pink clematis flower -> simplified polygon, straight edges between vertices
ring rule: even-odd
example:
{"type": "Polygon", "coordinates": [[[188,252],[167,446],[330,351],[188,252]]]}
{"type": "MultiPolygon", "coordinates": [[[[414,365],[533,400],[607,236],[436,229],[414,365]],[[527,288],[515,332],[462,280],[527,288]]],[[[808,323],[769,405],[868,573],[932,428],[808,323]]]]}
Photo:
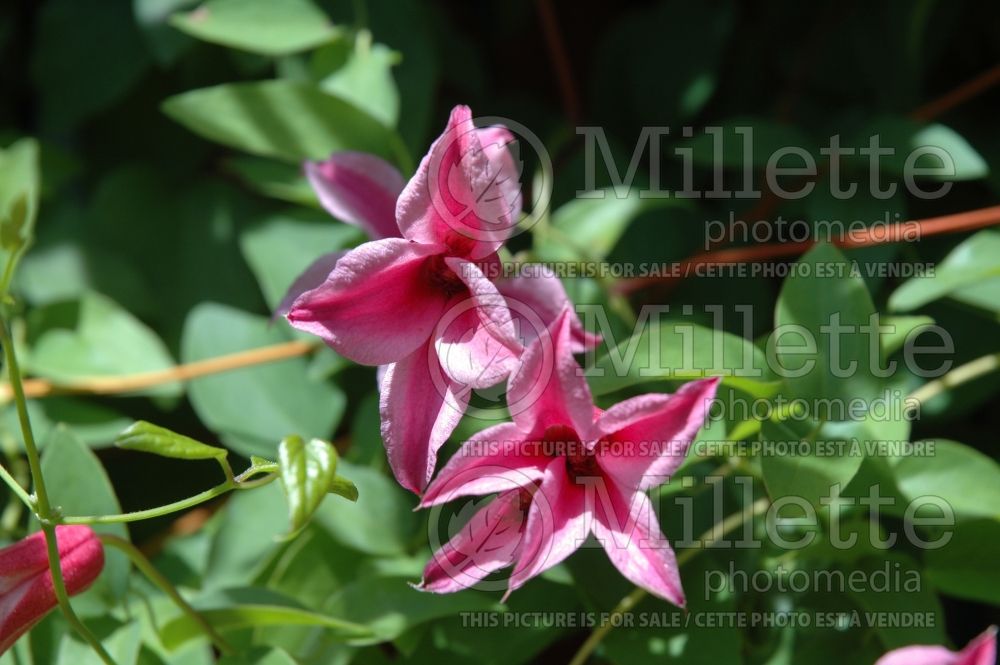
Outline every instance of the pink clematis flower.
{"type": "Polygon", "coordinates": [[[477,514],[466,528],[436,553],[427,567],[420,588],[437,592],[457,591],[512,563],[507,593],[571,555],[592,532],[624,577],[667,601],[683,607],[685,601],[674,553],[663,536],[646,490],[665,481],[680,465],[694,436],[702,425],[719,381],[716,377],[688,383],[673,395],[649,394],[631,398],[604,411],[595,408],[586,381],[573,357],[570,315],[564,311],[545,336],[532,343],[525,352],[520,369],[511,379],[508,395],[514,421],[487,428],[457,451],[427,490],[420,505],[426,507],[464,496],[500,493],[497,499],[477,514]]]}
{"type": "Polygon", "coordinates": [[[942,646],[929,646],[917,645],[904,647],[888,652],[879,659],[875,665],[995,665],[996,658],[997,626],[991,626],[959,652],[953,652],[942,646]]]}
{"type": "MultiPolygon", "coordinates": [[[[36,532],[24,539],[0,550],[0,654],[11,647],[17,639],[58,605],[49,568],[44,532],[36,532]]],[[[102,545],[92,530],[85,526],[57,526],[56,537],[62,565],[62,571],[67,591],[71,595],[83,591],[96,580],[104,566],[104,554],[102,545]]]]}
{"type": "MultiPolygon", "coordinates": [[[[359,225],[376,239],[343,254],[326,255],[312,265],[293,286],[285,318],[295,327],[317,335],[341,355],[363,364],[386,366],[380,382],[382,433],[390,464],[399,483],[419,494],[433,475],[438,450],[454,429],[467,407],[470,391],[505,381],[532,334],[522,323],[525,318],[539,319],[569,303],[558,279],[551,275],[540,278],[534,291],[513,280],[497,280],[499,261],[496,253],[520,217],[521,195],[516,166],[507,145],[514,138],[502,127],[475,129],[468,106],[453,109],[446,131],[434,143],[411,180],[399,191],[401,179],[393,168],[376,157],[354,153],[334,155],[328,162],[308,164],[305,169],[324,206],[340,219],[359,225]],[[525,293],[532,295],[517,304],[522,313],[512,312],[512,298],[525,293]]],[[[579,344],[595,343],[576,320],[575,327],[579,344]]]]}

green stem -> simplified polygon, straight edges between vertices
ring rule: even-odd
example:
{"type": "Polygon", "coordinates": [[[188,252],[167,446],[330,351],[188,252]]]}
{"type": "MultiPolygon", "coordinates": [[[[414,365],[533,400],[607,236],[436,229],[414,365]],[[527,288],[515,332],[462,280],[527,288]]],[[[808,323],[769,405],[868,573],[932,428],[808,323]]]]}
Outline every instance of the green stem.
{"type": "Polygon", "coordinates": [[[228,481],[198,494],[176,502],[150,509],[120,514],[89,516],[63,516],[59,521],[64,524],[86,524],[84,525],[123,523],[138,521],[155,518],[190,508],[210,500],[231,490],[236,486],[228,481]]]}
{"type": "Polygon", "coordinates": [[[182,500],[150,509],[120,514],[89,516],[63,516],[58,521],[63,524],[83,524],[90,525],[134,522],[163,516],[199,505],[233,490],[249,489],[267,484],[277,478],[277,474],[272,474],[259,479],[243,481],[243,475],[234,479],[228,480],[208,490],[182,500]]]}
{"type": "MultiPolygon", "coordinates": [[[[704,533],[699,540],[708,543],[703,547],[686,549],[677,556],[678,568],[697,556],[699,552],[717,542],[755,516],[766,511],[771,502],[763,497],[750,506],[748,510],[730,515],[704,533]]],[[[592,653],[612,629],[621,617],[644,599],[648,592],[638,587],[620,601],[612,611],[608,620],[595,629],[570,661],[570,665],[583,665],[592,653]]]]}
{"type": "Polygon", "coordinates": [[[12,491],[29,510],[34,510],[34,506],[30,496],[7,469],[0,463],[0,476],[12,491]]]}
{"type": "Polygon", "coordinates": [[[6,299],[16,267],[20,259],[26,248],[25,244],[15,250],[6,263],[0,284],[0,293],[2,298],[6,299]]]}
{"type": "Polygon", "coordinates": [[[21,501],[9,501],[0,517],[0,530],[9,534],[14,533],[20,523],[25,507],[29,513],[34,513],[34,500],[24,488],[30,486],[30,471],[26,462],[21,457],[21,447],[15,441],[12,436],[5,436],[0,444],[3,448],[4,455],[9,463],[9,470],[0,465],[0,472],[6,475],[5,480],[11,488],[14,494],[19,497],[21,501]]]}
{"type": "Polygon", "coordinates": [[[226,655],[234,654],[234,650],[222,636],[205,620],[203,616],[184,599],[176,589],[145,556],[141,551],[129,542],[116,536],[108,534],[100,534],[100,539],[105,545],[117,548],[128,556],[135,566],[165,593],[169,596],[178,607],[194,621],[196,622],[221,652],[226,655]]]}
{"type": "Polygon", "coordinates": [[[114,660],[100,642],[78,617],[69,602],[69,597],[62,574],[55,528],[55,524],[43,524],[42,528],[46,538],[51,575],[53,580],[53,587],[64,617],[70,625],[90,646],[106,665],[116,665],[114,660]]]}
{"type": "Polygon", "coordinates": [[[3,348],[10,383],[13,391],[17,413],[24,441],[24,446],[35,488],[36,501],[34,509],[46,538],[49,565],[55,594],[60,608],[67,621],[107,665],[115,665],[114,661],[97,638],[93,635],[76,615],[70,603],[62,573],[55,526],[52,520],[52,510],[41,469],[40,458],[27,410],[27,401],[24,394],[22,378],[7,323],[5,318],[0,320],[0,344],[3,348]]]}

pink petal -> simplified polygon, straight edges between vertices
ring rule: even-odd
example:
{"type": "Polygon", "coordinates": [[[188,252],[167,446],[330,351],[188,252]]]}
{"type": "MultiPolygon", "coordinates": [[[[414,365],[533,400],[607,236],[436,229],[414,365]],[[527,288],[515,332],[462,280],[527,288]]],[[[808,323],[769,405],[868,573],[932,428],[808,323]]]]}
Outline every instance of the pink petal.
{"type": "Polygon", "coordinates": [[[305,163],[304,170],[323,207],[339,220],[362,228],[371,239],[397,237],[401,235],[395,219],[396,201],[404,186],[403,178],[396,168],[377,156],[365,153],[348,151],[335,153],[326,161],[305,163]]]}
{"type": "Polygon", "coordinates": [[[300,296],[293,304],[286,318],[294,327],[319,336],[340,354],[358,363],[374,365],[396,362],[408,356],[426,341],[434,329],[447,301],[447,295],[432,284],[425,274],[426,259],[440,252],[441,247],[414,243],[402,239],[390,238],[362,244],[341,258],[324,283],[300,296]]]}
{"type": "Polygon", "coordinates": [[[490,574],[512,564],[518,555],[522,540],[528,497],[524,491],[516,490],[503,493],[474,515],[462,529],[435,553],[425,569],[419,589],[439,593],[448,593],[470,588],[490,574]]]}
{"type": "Polygon", "coordinates": [[[583,544],[589,534],[592,517],[586,510],[585,488],[571,480],[567,472],[565,460],[561,457],[552,460],[546,468],[544,477],[538,489],[533,496],[525,532],[522,551],[509,580],[508,590],[503,599],[529,580],[563,561],[583,544]]]}
{"type": "Polygon", "coordinates": [[[509,174],[502,173],[491,163],[472,121],[471,110],[464,105],[453,108],[446,130],[433,144],[397,201],[396,219],[404,237],[419,242],[449,245],[453,254],[470,258],[481,258],[493,253],[503,244],[517,220],[512,218],[513,204],[504,197],[502,187],[508,187],[509,174]]]}
{"type": "MultiPolygon", "coordinates": [[[[508,301],[508,306],[526,342],[530,342],[540,334],[548,323],[556,319],[564,309],[572,309],[572,304],[560,279],[547,267],[540,264],[527,264],[520,266],[518,276],[496,280],[496,286],[499,291],[508,301]]],[[[600,335],[587,332],[574,312],[571,318],[571,329],[572,349],[574,353],[581,353],[600,344],[602,339],[600,335]]]]}
{"type": "Polygon", "coordinates": [[[438,326],[436,346],[443,366],[453,379],[474,389],[489,387],[506,379],[514,368],[523,350],[517,336],[514,324],[504,298],[476,264],[449,256],[444,261],[469,288],[469,296],[455,298],[449,305],[438,326]]]}
{"type": "Polygon", "coordinates": [[[996,650],[997,626],[991,626],[959,652],[953,652],[942,646],[934,645],[914,645],[892,650],[881,657],[874,665],[994,665],[996,661],[996,650]]]}
{"type": "Polygon", "coordinates": [[[524,434],[512,423],[502,423],[485,429],[466,442],[450,459],[427,489],[422,498],[421,507],[427,507],[447,502],[465,496],[474,496],[509,491],[516,488],[529,488],[542,479],[545,469],[552,460],[524,442],[524,434]]]}
{"type": "Polygon", "coordinates": [[[275,316],[287,316],[294,302],[304,293],[320,286],[334,269],[338,260],[347,254],[347,249],[320,256],[301,273],[288,289],[284,297],[276,309],[275,316]]]}
{"type": "Polygon", "coordinates": [[[504,126],[492,126],[476,130],[481,145],[486,154],[492,170],[500,174],[497,180],[497,188],[499,193],[503,198],[508,209],[511,222],[515,223],[519,220],[522,210],[522,189],[520,179],[523,164],[515,160],[515,156],[510,147],[516,143],[514,135],[504,126]]]}
{"type": "Polygon", "coordinates": [[[683,461],[691,442],[704,423],[719,381],[717,377],[685,383],[675,394],[648,394],[637,396],[614,405],[598,417],[596,426],[604,440],[598,449],[600,464],[624,487],[631,489],[644,489],[664,483],[683,461]]]}
{"type": "Polygon", "coordinates": [[[958,655],[941,646],[908,646],[889,652],[876,661],[875,665],[959,665],[958,655]]]}
{"type": "Polygon", "coordinates": [[[959,654],[959,665],[993,665],[996,663],[997,643],[997,626],[991,626],[985,631],[967,645],[959,654]]]}
{"type": "Polygon", "coordinates": [[[437,363],[437,357],[428,342],[402,360],[388,366],[381,380],[380,410],[382,435],[389,463],[398,482],[405,488],[419,495],[433,475],[439,449],[447,440],[463,416],[468,403],[468,393],[447,378],[437,363]]]}
{"type": "Polygon", "coordinates": [[[514,421],[522,431],[538,436],[549,426],[562,425],[573,427],[582,441],[589,441],[593,426],[594,407],[589,388],[572,354],[571,329],[571,312],[565,309],[552,324],[547,332],[529,345],[521,359],[521,364],[511,378],[507,395],[508,407],[514,421]]]}
{"type": "Polygon", "coordinates": [[[650,593],[683,608],[685,601],[677,562],[674,553],[662,533],[648,496],[641,492],[632,493],[628,499],[616,487],[607,486],[607,492],[597,491],[593,530],[612,562],[625,578],[650,593]]]}

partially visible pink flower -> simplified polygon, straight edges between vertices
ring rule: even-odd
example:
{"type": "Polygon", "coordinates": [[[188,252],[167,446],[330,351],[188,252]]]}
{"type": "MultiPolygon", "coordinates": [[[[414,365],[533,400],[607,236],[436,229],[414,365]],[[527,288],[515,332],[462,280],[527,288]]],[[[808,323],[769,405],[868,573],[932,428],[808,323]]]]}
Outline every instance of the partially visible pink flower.
{"type": "Polygon", "coordinates": [[[917,645],[904,647],[888,652],[879,659],[875,665],[996,665],[997,626],[992,626],[969,643],[965,648],[958,652],[953,652],[942,646],[929,646],[917,645]]]}
{"type": "Polygon", "coordinates": [[[395,210],[397,199],[405,184],[404,178],[394,166],[377,156],[365,153],[347,151],[335,153],[325,161],[308,162],[303,166],[306,175],[322,206],[336,218],[346,223],[358,226],[372,239],[378,239],[401,236],[395,220],[395,210]]]}
{"type": "MultiPolygon", "coordinates": [[[[45,535],[39,531],[18,542],[0,550],[0,654],[11,647],[17,639],[58,605],[49,568],[45,535]]],[[[86,590],[96,579],[104,567],[104,554],[102,545],[89,526],[56,526],[56,538],[61,560],[61,568],[67,591],[71,595],[86,590]]]]}
{"type": "Polygon", "coordinates": [[[469,533],[439,549],[426,569],[422,588],[439,592],[457,591],[502,565],[497,560],[484,567],[476,561],[477,544],[494,539],[476,531],[496,523],[511,524],[516,518],[511,487],[517,486],[532,496],[522,528],[508,531],[508,538],[518,538],[516,546],[504,541],[505,565],[513,564],[507,594],[568,557],[593,532],[618,570],[630,581],[681,607],[685,601],[674,553],[662,534],[646,490],[667,480],[683,460],[689,446],[704,420],[719,380],[715,378],[688,383],[673,395],[649,394],[628,399],[603,412],[594,406],[586,381],[572,355],[571,314],[564,311],[546,335],[533,342],[525,352],[520,368],[510,381],[508,401],[523,408],[512,409],[513,422],[493,426],[481,432],[454,455],[427,490],[420,505],[427,507],[459,497],[500,493],[499,506],[469,533]],[[470,558],[468,566],[456,564],[456,551],[470,558]],[[449,582],[441,573],[448,570],[459,570],[449,582]]]}
{"type": "MultiPolygon", "coordinates": [[[[326,255],[313,264],[293,286],[294,301],[286,306],[286,317],[294,327],[315,334],[342,355],[361,364],[388,365],[380,382],[382,430],[390,464],[400,484],[420,494],[434,472],[437,451],[454,429],[466,409],[470,391],[505,381],[531,335],[519,330],[509,302],[494,280],[500,273],[497,252],[521,215],[521,195],[517,167],[507,145],[513,138],[504,127],[474,128],[469,107],[459,106],[452,111],[448,125],[395,200],[394,224],[398,232],[392,233],[389,204],[399,184],[393,168],[377,158],[351,153],[305,167],[323,205],[338,217],[360,226],[377,238],[344,254],[326,255]]],[[[565,292],[555,276],[538,280],[548,310],[568,304],[565,292]]],[[[593,343],[576,320],[575,327],[580,344],[593,343]]]]}

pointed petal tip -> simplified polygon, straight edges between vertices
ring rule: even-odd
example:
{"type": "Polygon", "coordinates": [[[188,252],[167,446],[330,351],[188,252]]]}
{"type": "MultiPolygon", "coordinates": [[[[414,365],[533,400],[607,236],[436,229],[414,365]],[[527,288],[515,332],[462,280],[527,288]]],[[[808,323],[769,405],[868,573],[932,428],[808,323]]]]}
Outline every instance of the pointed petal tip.
{"type": "Polygon", "coordinates": [[[453,126],[467,121],[471,121],[472,117],[471,109],[468,105],[458,104],[452,108],[449,118],[449,124],[453,126]]]}

